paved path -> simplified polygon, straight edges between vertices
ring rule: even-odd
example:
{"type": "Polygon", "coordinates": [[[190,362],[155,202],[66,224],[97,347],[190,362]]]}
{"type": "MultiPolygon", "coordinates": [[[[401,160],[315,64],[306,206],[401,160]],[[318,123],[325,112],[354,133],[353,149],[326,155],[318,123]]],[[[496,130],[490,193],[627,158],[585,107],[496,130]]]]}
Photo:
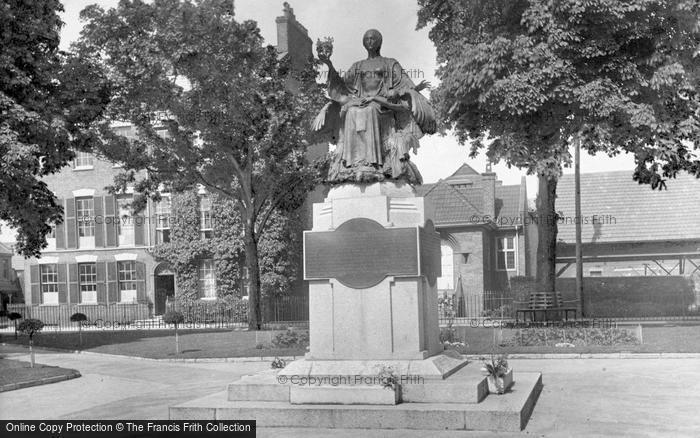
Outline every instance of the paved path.
{"type": "MultiPolygon", "coordinates": [[[[440,432],[296,429],[263,429],[258,432],[259,437],[389,437],[432,437],[441,438],[487,436],[639,436],[700,437],[700,359],[542,359],[536,360],[512,359],[512,365],[516,371],[542,371],[544,388],[526,430],[518,434],[494,434],[479,432],[440,432]]],[[[84,376],[74,380],[0,394],[0,419],[167,419],[169,406],[222,390],[226,384],[244,375],[268,368],[268,362],[226,363],[163,363],[130,359],[57,353],[39,354],[37,361],[47,364],[79,369],[84,376]]]]}

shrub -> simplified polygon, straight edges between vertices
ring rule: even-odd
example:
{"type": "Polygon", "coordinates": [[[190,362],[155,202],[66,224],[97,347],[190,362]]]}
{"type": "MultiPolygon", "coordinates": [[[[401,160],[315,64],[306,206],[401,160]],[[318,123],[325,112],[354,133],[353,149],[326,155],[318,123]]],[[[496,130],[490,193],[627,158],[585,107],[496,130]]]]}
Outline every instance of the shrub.
{"type": "Polygon", "coordinates": [[[304,348],[308,345],[309,341],[309,336],[307,331],[298,332],[290,328],[288,328],[285,332],[279,333],[274,337],[272,341],[272,345],[277,348],[293,348],[295,347],[304,348]]]}
{"type": "Polygon", "coordinates": [[[15,338],[16,340],[17,338],[18,327],[17,324],[17,320],[22,318],[21,314],[16,312],[12,312],[7,315],[7,316],[12,322],[13,320],[15,331],[14,330],[15,338]]]}
{"type": "Polygon", "coordinates": [[[590,328],[568,329],[547,327],[549,328],[536,328],[520,329],[516,334],[514,340],[515,344],[522,346],[539,346],[554,345],[557,343],[569,343],[580,346],[591,345],[611,346],[616,345],[632,345],[639,344],[639,340],[633,332],[624,329],[612,328],[590,328]]]}

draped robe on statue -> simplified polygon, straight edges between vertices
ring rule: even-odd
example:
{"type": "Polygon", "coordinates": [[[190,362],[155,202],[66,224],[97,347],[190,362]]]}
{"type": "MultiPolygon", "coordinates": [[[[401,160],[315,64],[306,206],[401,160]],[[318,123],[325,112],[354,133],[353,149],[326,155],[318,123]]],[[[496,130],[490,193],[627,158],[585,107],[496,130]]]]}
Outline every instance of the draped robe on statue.
{"type": "MultiPolygon", "coordinates": [[[[384,164],[384,157],[389,136],[395,132],[394,110],[387,109],[375,102],[371,102],[364,106],[349,106],[346,111],[342,140],[343,145],[340,157],[344,160],[346,166],[361,165],[384,164]]],[[[393,59],[380,57],[355,62],[345,76],[344,83],[351,94],[358,98],[370,98],[376,96],[389,98],[392,90],[399,86],[401,81],[402,69],[399,63],[393,59]]]]}
{"type": "Polygon", "coordinates": [[[379,56],[355,62],[342,78],[334,69],[329,70],[328,91],[331,101],[324,107],[316,118],[313,125],[314,130],[332,133],[331,143],[336,144],[335,156],[329,170],[327,181],[332,183],[349,182],[367,182],[380,181],[386,178],[401,179],[413,184],[422,184],[422,178],[416,167],[409,159],[408,150],[417,150],[419,138],[425,133],[435,133],[435,121],[432,109],[427,99],[415,90],[415,86],[395,59],[379,56]],[[392,108],[369,99],[374,97],[383,98],[392,108]]]}

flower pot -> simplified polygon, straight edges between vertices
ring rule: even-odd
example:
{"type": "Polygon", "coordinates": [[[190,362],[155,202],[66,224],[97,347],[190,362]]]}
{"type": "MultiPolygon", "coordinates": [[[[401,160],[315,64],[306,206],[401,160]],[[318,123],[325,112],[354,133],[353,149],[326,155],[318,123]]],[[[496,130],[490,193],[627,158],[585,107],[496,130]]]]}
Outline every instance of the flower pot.
{"type": "Polygon", "coordinates": [[[489,393],[494,394],[502,394],[506,392],[510,387],[513,383],[513,371],[511,367],[502,377],[497,377],[489,375],[487,378],[488,383],[489,393]]]}

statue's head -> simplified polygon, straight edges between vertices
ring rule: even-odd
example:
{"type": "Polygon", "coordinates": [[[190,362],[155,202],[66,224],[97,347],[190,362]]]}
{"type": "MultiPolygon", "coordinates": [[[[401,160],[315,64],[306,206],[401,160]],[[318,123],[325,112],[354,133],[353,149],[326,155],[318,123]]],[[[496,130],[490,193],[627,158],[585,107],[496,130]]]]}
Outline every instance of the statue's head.
{"type": "Polygon", "coordinates": [[[381,47],[382,43],[382,35],[378,30],[374,29],[369,29],[371,30],[366,31],[363,37],[363,44],[366,49],[371,52],[379,51],[381,47]]]}

